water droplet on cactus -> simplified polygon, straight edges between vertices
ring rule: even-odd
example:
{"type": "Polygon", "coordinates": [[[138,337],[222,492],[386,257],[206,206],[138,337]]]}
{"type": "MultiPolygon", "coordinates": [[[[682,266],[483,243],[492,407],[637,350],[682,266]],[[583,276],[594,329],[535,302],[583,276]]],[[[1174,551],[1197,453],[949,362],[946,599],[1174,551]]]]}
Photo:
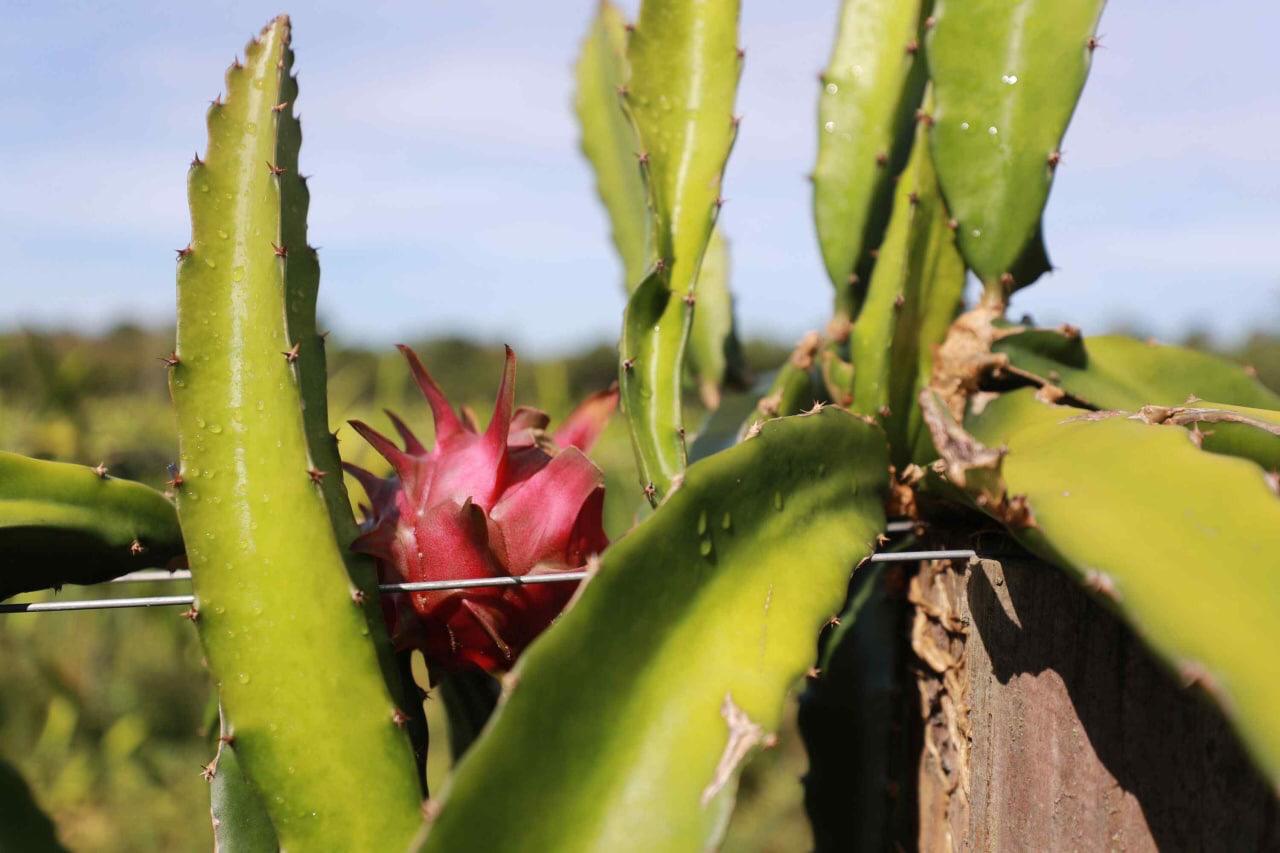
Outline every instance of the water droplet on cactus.
{"type": "Polygon", "coordinates": [[[697,523],[697,531],[699,535],[703,535],[706,533],[708,524],[707,514],[705,510],[700,512],[697,523]]]}
{"type": "Polygon", "coordinates": [[[782,510],[784,503],[782,493],[779,491],[775,491],[773,500],[774,508],[777,510],[782,510]]]}
{"type": "Polygon", "coordinates": [[[831,95],[838,94],[839,88],[837,84],[833,82],[826,84],[825,89],[826,93],[831,95]]]}
{"type": "Polygon", "coordinates": [[[232,271],[232,280],[236,282],[243,281],[245,270],[243,266],[235,266],[232,271]]]}
{"type": "Polygon", "coordinates": [[[830,133],[834,132],[836,126],[834,121],[827,121],[823,127],[825,132],[830,133]]]}
{"type": "Polygon", "coordinates": [[[241,684],[248,684],[251,679],[249,673],[243,672],[238,674],[237,679],[241,684]]]}
{"type": "Polygon", "coordinates": [[[726,511],[723,516],[721,526],[723,530],[727,531],[731,529],[732,525],[732,521],[730,513],[726,511]]]}
{"type": "Polygon", "coordinates": [[[710,539],[704,539],[700,541],[699,550],[700,555],[704,557],[708,557],[712,554],[713,546],[710,539]]]}
{"type": "Polygon", "coordinates": [[[967,121],[965,122],[961,122],[960,129],[964,131],[968,131],[970,129],[970,125],[967,121]]]}
{"type": "Polygon", "coordinates": [[[255,122],[247,122],[245,125],[245,131],[251,135],[255,135],[257,131],[257,126],[255,122]]]}
{"type": "Polygon", "coordinates": [[[998,128],[994,126],[988,126],[988,134],[994,136],[998,134],[998,128]]]}
{"type": "Polygon", "coordinates": [[[1008,85],[1015,85],[1018,81],[1018,76],[1015,74],[1006,74],[1001,77],[1002,82],[1008,85]]]}
{"type": "Polygon", "coordinates": [[[980,228],[975,228],[970,232],[974,238],[979,238],[982,236],[982,232],[980,228]]]}
{"type": "Polygon", "coordinates": [[[206,256],[205,261],[206,265],[210,268],[216,268],[216,263],[214,259],[207,257],[206,256]]]}
{"type": "Polygon", "coordinates": [[[228,239],[229,235],[225,230],[219,229],[217,233],[221,239],[228,239]]]}
{"type": "Polygon", "coordinates": [[[220,434],[223,430],[222,426],[217,424],[211,424],[208,428],[210,432],[216,434],[220,434]]]}
{"type": "Polygon", "coordinates": [[[200,184],[200,191],[205,193],[209,192],[209,184],[200,184]]]}

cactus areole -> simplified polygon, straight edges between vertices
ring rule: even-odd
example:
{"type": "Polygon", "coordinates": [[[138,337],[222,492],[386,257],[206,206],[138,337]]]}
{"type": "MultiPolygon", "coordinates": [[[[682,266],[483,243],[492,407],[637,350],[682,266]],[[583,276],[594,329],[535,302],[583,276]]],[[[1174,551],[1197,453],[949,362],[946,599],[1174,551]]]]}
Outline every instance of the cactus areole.
{"type": "MultiPolygon", "coordinates": [[[[384,480],[351,464],[344,467],[360,480],[370,498],[362,534],[351,547],[376,558],[382,583],[476,579],[556,573],[580,569],[609,543],[602,526],[603,474],[585,455],[616,406],[617,391],[602,392],[585,401],[552,437],[545,432],[549,416],[532,408],[514,408],[515,355],[507,347],[505,367],[492,419],[483,433],[454,410],[413,351],[401,345],[415,379],[431,407],[436,429],[435,445],[429,452],[399,418],[391,416],[405,449],[360,421],[351,424],[394,467],[394,476],[384,480]]],[[[564,608],[578,584],[561,583],[388,594],[381,599],[392,640],[399,649],[420,648],[430,666],[451,671],[476,667],[492,672],[508,670],[522,651],[564,608]]]]}

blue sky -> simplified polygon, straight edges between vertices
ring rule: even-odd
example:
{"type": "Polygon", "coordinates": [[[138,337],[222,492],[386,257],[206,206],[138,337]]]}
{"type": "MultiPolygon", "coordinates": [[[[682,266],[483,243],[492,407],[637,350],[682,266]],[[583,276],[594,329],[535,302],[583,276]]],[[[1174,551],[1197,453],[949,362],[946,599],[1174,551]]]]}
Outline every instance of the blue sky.
{"type": "MultiPolygon", "coordinates": [[[[606,224],[578,149],[571,107],[571,67],[593,0],[433,0],[419,3],[299,3],[292,5],[304,127],[303,172],[313,173],[312,241],[323,249],[322,314],[339,335],[370,344],[436,332],[465,331],[550,353],[615,336],[623,304],[606,224]]],[[[1194,325],[1228,340],[1256,327],[1280,331],[1280,56],[1272,43],[1280,24],[1280,6],[1248,0],[1139,2],[1115,0],[1102,18],[1104,39],[1071,130],[1046,215],[1047,240],[1058,271],[1016,297],[1012,309],[1048,323],[1071,320],[1091,331],[1130,321],[1169,338],[1194,325]]],[[[0,287],[5,307],[0,324],[101,328],[120,320],[167,322],[173,313],[173,250],[189,239],[183,175],[193,150],[204,149],[204,103],[220,91],[224,66],[276,8],[250,2],[211,4],[7,0],[0,38],[0,287]]],[[[732,242],[740,322],[748,333],[788,339],[824,321],[831,297],[813,236],[807,180],[816,142],[816,76],[830,49],[837,3],[744,0],[742,28],[747,60],[738,101],[744,122],[728,173],[723,225],[732,242]]]]}

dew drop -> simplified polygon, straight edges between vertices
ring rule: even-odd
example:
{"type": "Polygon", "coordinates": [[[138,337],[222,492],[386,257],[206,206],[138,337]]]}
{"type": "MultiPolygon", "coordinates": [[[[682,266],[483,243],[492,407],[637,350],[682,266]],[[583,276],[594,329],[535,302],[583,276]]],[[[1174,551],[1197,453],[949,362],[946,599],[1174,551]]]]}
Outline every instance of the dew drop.
{"type": "Polygon", "coordinates": [[[998,129],[994,126],[988,126],[988,134],[994,136],[998,134],[998,129]]]}
{"type": "Polygon", "coordinates": [[[722,529],[727,531],[731,529],[732,525],[732,521],[731,516],[729,512],[725,512],[722,519],[721,525],[722,529]]]}
{"type": "Polygon", "coordinates": [[[978,228],[974,228],[971,232],[973,237],[978,238],[982,236],[982,231],[978,228]]]}
{"type": "Polygon", "coordinates": [[[826,84],[825,89],[826,93],[833,95],[838,93],[839,89],[838,85],[833,82],[826,84]]]}
{"type": "Polygon", "coordinates": [[[220,434],[223,430],[222,426],[218,424],[211,424],[208,428],[211,433],[216,434],[220,434]]]}
{"type": "Polygon", "coordinates": [[[1016,74],[1006,74],[1001,77],[1002,82],[1008,85],[1013,85],[1018,82],[1018,78],[1016,74]]]}
{"type": "Polygon", "coordinates": [[[835,121],[827,121],[824,125],[824,131],[828,133],[834,132],[835,128],[835,121]]]}
{"type": "Polygon", "coordinates": [[[962,122],[960,125],[961,130],[966,131],[970,129],[970,124],[967,122],[962,122]]]}
{"type": "Polygon", "coordinates": [[[257,131],[257,126],[255,122],[247,122],[245,125],[245,131],[251,135],[255,135],[257,131]]]}
{"type": "Polygon", "coordinates": [[[207,266],[212,269],[216,267],[216,262],[211,258],[206,258],[205,261],[207,266]]]}
{"type": "Polygon", "coordinates": [[[229,235],[225,230],[219,229],[217,233],[221,239],[228,239],[229,235]]]}
{"type": "Polygon", "coordinates": [[[708,557],[711,555],[713,548],[712,543],[710,539],[704,539],[700,541],[699,550],[700,555],[704,557],[708,557]]]}
{"type": "Polygon", "coordinates": [[[243,266],[236,266],[232,272],[232,280],[236,282],[243,281],[245,270],[243,266]]]}
{"type": "Polygon", "coordinates": [[[706,510],[700,512],[697,523],[697,531],[700,536],[706,533],[708,524],[708,520],[706,510]]]}
{"type": "Polygon", "coordinates": [[[208,193],[210,188],[208,184],[200,184],[200,192],[208,193]]]}
{"type": "Polygon", "coordinates": [[[206,421],[202,417],[198,416],[195,418],[197,427],[202,429],[206,427],[206,421]]]}

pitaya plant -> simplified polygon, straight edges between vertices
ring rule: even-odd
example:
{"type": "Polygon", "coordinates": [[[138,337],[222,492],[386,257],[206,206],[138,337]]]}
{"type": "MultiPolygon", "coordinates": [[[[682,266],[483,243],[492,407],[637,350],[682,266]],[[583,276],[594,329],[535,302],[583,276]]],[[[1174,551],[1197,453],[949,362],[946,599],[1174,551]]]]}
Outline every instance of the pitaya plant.
{"type": "Polygon", "coordinates": [[[845,0],[819,97],[814,202],[818,241],[835,293],[832,318],[751,394],[723,396],[739,380],[724,244],[716,229],[725,167],[739,124],[732,111],[741,64],[737,0],[643,0],[634,25],[605,0],[590,28],[578,68],[577,110],[630,292],[619,345],[618,390],[594,396],[554,434],[544,413],[514,407],[515,357],[510,351],[488,428],[455,411],[412,351],[403,352],[436,422],[431,450],[395,415],[403,448],[362,422],[353,424],[393,468],[389,479],[348,465],[369,499],[362,527],[353,518],[326,406],[324,344],[314,318],[319,263],[306,240],[307,185],[299,173],[289,20],[273,19],[232,67],[208,114],[209,146],[188,171],[193,239],[178,251],[178,340],[168,364],[182,453],[171,482],[181,537],[165,499],[99,472],[2,459],[0,534],[16,561],[0,574],[3,593],[94,579],[185,552],[196,591],[191,610],[218,692],[221,726],[208,776],[219,849],[703,850],[724,837],[742,764],[775,741],[787,694],[808,674],[801,722],[812,761],[806,796],[820,849],[886,848],[895,838],[883,813],[891,693],[907,671],[900,646],[908,605],[893,590],[907,581],[869,561],[894,515],[953,538],[978,529],[1061,570],[1125,620],[1171,671],[1215,700],[1271,786],[1280,785],[1280,670],[1268,650],[1280,637],[1280,398],[1236,365],[1181,349],[1007,321],[1009,300],[1048,268],[1040,216],[1061,159],[1058,147],[1086,78],[1102,3],[845,0]],[[435,676],[502,673],[502,699],[446,785],[423,804],[421,702],[404,661],[417,648],[435,676]],[[585,454],[620,396],[650,514],[612,545],[601,528],[602,474],[585,454]],[[588,582],[379,593],[379,583],[543,577],[585,569],[588,582]],[[687,424],[682,403],[689,377],[714,413],[705,424],[687,424]],[[976,305],[961,304],[969,271],[983,284],[976,305]],[[68,571],[93,557],[95,574],[68,571]]]}

